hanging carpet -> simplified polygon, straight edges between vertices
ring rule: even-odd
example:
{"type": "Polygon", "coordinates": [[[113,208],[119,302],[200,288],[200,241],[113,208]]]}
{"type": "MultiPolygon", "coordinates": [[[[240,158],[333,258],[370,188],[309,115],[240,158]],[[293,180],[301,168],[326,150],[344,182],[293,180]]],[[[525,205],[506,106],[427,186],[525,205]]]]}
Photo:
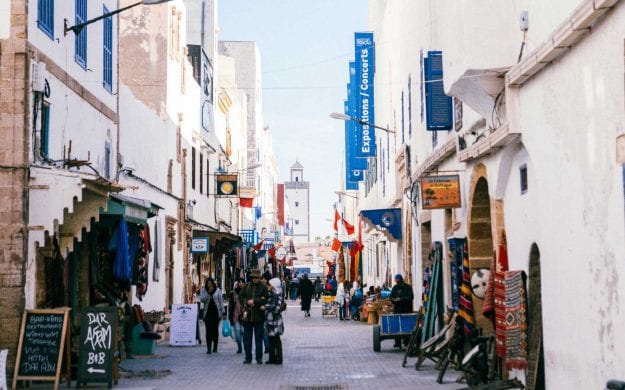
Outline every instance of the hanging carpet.
{"type": "Polygon", "coordinates": [[[510,271],[505,273],[505,321],[504,325],[505,337],[505,364],[507,369],[525,369],[527,365],[527,332],[526,309],[526,299],[525,286],[526,276],[523,271],[510,271]]]}

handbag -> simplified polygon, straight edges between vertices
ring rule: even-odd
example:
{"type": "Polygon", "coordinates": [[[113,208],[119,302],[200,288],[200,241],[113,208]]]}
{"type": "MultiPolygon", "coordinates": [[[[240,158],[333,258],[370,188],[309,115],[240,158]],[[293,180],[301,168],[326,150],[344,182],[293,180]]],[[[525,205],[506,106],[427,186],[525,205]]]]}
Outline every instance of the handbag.
{"type": "Polygon", "coordinates": [[[222,336],[225,337],[230,337],[232,332],[231,329],[230,323],[228,319],[224,319],[222,325],[222,336]]]}

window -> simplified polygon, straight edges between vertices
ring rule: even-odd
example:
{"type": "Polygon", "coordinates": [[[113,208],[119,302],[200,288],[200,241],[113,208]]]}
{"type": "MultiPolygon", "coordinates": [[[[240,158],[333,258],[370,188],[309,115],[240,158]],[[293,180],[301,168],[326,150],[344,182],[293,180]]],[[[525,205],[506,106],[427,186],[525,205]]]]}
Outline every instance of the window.
{"type": "Polygon", "coordinates": [[[406,136],[404,124],[404,91],[401,91],[401,143],[404,144],[406,143],[406,136]]]}
{"type": "Polygon", "coordinates": [[[299,206],[299,202],[295,202],[295,207],[298,207],[299,206]]]}
{"type": "Polygon", "coordinates": [[[521,194],[525,194],[527,192],[528,188],[528,184],[527,167],[524,163],[520,168],[520,184],[521,194]]]}
{"type": "MultiPolygon", "coordinates": [[[[87,69],[87,26],[85,26],[80,32],[79,34],[75,35],[75,60],[83,69],[87,69]]],[[[75,0],[75,24],[83,23],[87,21],[87,0],[75,0]]]]}
{"type": "Polygon", "coordinates": [[[110,179],[111,154],[111,146],[108,142],[105,144],[104,157],[104,166],[103,173],[105,178],[110,179]]]}
{"type": "Polygon", "coordinates": [[[52,39],[54,39],[54,0],[38,0],[37,7],[38,5],[38,18],[37,23],[38,27],[52,39]]]}
{"type": "MultiPolygon", "coordinates": [[[[107,91],[112,92],[113,66],[113,21],[112,17],[106,17],[103,22],[103,86],[107,91]]],[[[108,9],[104,5],[103,10],[104,14],[109,13],[108,9]]]]}
{"type": "Polygon", "coordinates": [[[41,119],[40,142],[40,155],[48,159],[49,155],[49,128],[50,106],[44,103],[41,110],[41,119]]]}
{"type": "Polygon", "coordinates": [[[199,191],[201,195],[203,192],[203,155],[201,152],[199,155],[199,191]]]}
{"type": "Polygon", "coordinates": [[[191,152],[191,185],[192,189],[196,188],[195,171],[196,161],[196,151],[195,147],[192,147],[191,152]]]}
{"type": "Polygon", "coordinates": [[[295,219],[295,225],[299,225],[299,221],[300,223],[299,219],[295,219]]]}

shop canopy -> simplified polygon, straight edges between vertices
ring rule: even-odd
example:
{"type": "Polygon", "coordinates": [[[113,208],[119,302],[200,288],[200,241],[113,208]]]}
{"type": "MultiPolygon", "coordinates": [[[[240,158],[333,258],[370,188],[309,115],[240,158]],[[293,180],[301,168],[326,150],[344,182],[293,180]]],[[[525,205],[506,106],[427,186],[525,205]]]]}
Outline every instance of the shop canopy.
{"type": "Polygon", "coordinates": [[[398,241],[402,240],[401,209],[402,208],[392,208],[388,209],[380,209],[362,210],[360,214],[365,222],[373,226],[384,234],[390,241],[398,241]]]}
{"type": "Polygon", "coordinates": [[[158,209],[162,209],[162,207],[147,200],[138,198],[131,197],[119,194],[110,194],[106,212],[102,212],[101,214],[118,216],[131,223],[143,224],[147,222],[147,219],[156,216],[158,212],[158,209]]]}

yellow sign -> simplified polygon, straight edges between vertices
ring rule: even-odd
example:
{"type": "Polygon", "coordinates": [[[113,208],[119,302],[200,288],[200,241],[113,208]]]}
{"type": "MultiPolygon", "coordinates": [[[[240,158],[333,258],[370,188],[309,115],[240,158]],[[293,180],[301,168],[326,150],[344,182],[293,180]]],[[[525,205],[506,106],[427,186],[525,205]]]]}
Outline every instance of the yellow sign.
{"type": "Polygon", "coordinates": [[[235,174],[215,174],[216,186],[216,196],[238,196],[238,191],[237,186],[238,176],[235,174]]]}
{"type": "Polygon", "coordinates": [[[436,209],[457,208],[461,207],[460,183],[458,175],[449,175],[445,176],[435,176],[423,177],[421,180],[421,189],[422,209],[436,209]]]}

